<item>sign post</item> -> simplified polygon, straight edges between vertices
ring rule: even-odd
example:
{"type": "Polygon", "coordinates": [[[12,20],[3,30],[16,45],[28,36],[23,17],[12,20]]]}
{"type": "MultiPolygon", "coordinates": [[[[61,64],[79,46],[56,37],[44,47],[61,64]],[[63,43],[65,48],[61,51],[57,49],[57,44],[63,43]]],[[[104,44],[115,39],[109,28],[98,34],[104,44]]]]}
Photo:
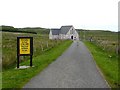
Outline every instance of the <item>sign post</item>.
{"type": "Polygon", "coordinates": [[[33,37],[17,37],[17,68],[19,68],[19,60],[20,56],[30,56],[30,66],[32,66],[32,62],[33,48],[33,37]]]}

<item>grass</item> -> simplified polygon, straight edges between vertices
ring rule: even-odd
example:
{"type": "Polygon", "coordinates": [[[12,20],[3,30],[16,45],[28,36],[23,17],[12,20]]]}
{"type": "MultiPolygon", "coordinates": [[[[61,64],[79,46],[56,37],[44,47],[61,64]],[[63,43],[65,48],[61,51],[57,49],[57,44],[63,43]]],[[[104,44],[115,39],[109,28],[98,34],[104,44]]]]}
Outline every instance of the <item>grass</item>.
{"type": "MultiPolygon", "coordinates": [[[[0,90],[2,87],[2,72],[1,74],[2,70],[2,32],[0,32],[0,90]]],[[[0,29],[1,29],[1,28],[0,27],[0,29]]]]}
{"type": "Polygon", "coordinates": [[[120,80],[120,78],[119,80],[118,77],[118,55],[115,54],[110,52],[104,51],[101,47],[97,46],[93,43],[86,41],[84,42],[88,48],[91,52],[94,58],[94,59],[99,67],[103,73],[110,86],[113,88],[118,88],[118,85],[120,85],[120,81],[117,81],[120,80]]]}
{"type": "MultiPolygon", "coordinates": [[[[16,63],[17,57],[16,58],[17,50],[17,36],[29,36],[33,37],[33,53],[34,53],[33,57],[35,57],[42,54],[42,53],[51,48],[53,48],[53,47],[58,45],[64,41],[58,40],[49,40],[48,35],[46,34],[33,34],[19,33],[3,32],[2,33],[2,65],[3,69],[5,69],[10,67],[16,63]]],[[[29,58],[25,57],[21,57],[21,61],[25,61],[24,60],[29,58]]]]}
{"type": "Polygon", "coordinates": [[[0,90],[2,89],[2,72],[0,70],[0,90]]]}
{"type": "Polygon", "coordinates": [[[80,39],[84,40],[84,39],[89,41],[92,36],[92,41],[98,46],[102,48],[103,50],[114,53],[117,53],[118,47],[118,32],[105,31],[99,30],[77,30],[79,31],[80,39]]]}
{"type": "MultiPolygon", "coordinates": [[[[19,89],[23,87],[31,78],[39,73],[52,62],[59,56],[64,52],[62,51],[65,51],[72,42],[73,41],[65,41],[63,42],[59,45],[58,45],[53,48],[48,50],[42,54],[33,58],[33,63],[34,67],[31,67],[27,69],[21,70],[15,69],[15,66],[10,67],[12,68],[6,69],[6,70],[2,72],[2,79],[3,77],[2,86],[3,89],[8,88],[19,88],[19,89]]],[[[26,62],[22,62],[21,65],[29,65],[29,61],[27,60],[26,62]]]]}

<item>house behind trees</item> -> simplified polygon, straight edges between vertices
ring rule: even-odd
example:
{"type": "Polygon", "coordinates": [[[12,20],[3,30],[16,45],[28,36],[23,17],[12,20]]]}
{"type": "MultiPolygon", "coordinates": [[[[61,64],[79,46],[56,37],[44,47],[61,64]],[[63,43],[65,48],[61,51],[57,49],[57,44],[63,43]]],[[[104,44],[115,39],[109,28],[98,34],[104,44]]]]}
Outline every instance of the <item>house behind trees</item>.
{"type": "Polygon", "coordinates": [[[79,36],[77,32],[73,26],[71,25],[69,26],[63,26],[59,29],[51,29],[49,35],[49,39],[66,39],[79,40],[79,36]]]}

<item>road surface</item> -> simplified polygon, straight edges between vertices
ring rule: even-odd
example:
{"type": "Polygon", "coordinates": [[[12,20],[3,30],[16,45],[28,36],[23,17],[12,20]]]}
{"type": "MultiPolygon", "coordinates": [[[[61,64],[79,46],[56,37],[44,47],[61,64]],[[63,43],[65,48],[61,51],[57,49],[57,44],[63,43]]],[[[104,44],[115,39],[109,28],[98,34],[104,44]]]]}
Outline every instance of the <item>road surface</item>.
{"type": "Polygon", "coordinates": [[[101,74],[96,66],[96,65],[92,57],[92,56],[84,44],[80,41],[74,41],[70,47],[59,57],[58,58],[57,60],[52,63],[45,69],[40,73],[29,81],[23,88],[109,88],[108,84],[107,83],[101,74]]]}

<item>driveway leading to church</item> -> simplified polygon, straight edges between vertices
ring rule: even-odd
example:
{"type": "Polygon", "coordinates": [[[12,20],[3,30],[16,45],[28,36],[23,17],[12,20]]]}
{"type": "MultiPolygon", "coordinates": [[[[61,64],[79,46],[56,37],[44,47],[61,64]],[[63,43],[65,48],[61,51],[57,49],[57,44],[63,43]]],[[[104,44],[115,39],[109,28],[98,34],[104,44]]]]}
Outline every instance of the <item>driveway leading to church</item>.
{"type": "Polygon", "coordinates": [[[108,88],[108,85],[102,76],[97,68],[95,63],[91,55],[85,45],[80,41],[79,42],[75,41],[74,41],[70,47],[55,61],[52,63],[45,69],[39,74],[30,80],[23,88],[108,88]]]}

